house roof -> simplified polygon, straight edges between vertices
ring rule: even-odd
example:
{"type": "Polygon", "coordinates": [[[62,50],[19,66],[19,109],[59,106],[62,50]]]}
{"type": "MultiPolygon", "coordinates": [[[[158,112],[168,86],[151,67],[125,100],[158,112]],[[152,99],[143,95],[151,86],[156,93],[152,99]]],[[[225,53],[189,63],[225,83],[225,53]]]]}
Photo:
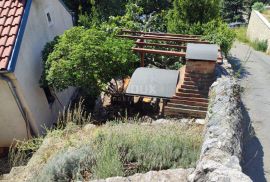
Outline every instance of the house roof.
{"type": "Polygon", "coordinates": [[[8,66],[13,50],[16,40],[20,25],[23,15],[26,3],[26,0],[1,0],[0,3],[0,70],[6,70],[8,66]]]}
{"type": "Polygon", "coordinates": [[[218,46],[215,44],[199,44],[189,43],[187,44],[186,59],[194,60],[209,61],[217,61],[218,57],[219,49],[218,51],[218,46]]]}
{"type": "Polygon", "coordinates": [[[137,69],[136,70],[133,74],[125,94],[131,95],[144,96],[150,97],[165,98],[172,98],[172,97],[175,93],[179,77],[179,71],[177,70],[167,70],[163,69],[147,68],[142,67],[137,69]]]}

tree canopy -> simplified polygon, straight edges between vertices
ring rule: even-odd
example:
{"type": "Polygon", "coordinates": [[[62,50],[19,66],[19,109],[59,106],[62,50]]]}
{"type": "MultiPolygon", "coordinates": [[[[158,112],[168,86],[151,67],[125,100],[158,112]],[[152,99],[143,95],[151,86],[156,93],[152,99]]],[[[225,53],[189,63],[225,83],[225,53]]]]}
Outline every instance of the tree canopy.
{"type": "MultiPolygon", "coordinates": [[[[43,51],[45,68],[44,77],[48,84],[59,90],[65,89],[71,86],[82,88],[92,94],[96,94],[113,78],[129,75],[131,74],[136,63],[136,55],[131,53],[133,42],[113,37],[102,31],[95,29],[85,29],[81,27],[76,27],[67,31],[55,41],[54,48],[52,52],[48,54],[46,51],[43,51]]],[[[48,46],[52,48],[52,45],[48,46]]],[[[52,49],[46,49],[49,51],[52,49]]]]}

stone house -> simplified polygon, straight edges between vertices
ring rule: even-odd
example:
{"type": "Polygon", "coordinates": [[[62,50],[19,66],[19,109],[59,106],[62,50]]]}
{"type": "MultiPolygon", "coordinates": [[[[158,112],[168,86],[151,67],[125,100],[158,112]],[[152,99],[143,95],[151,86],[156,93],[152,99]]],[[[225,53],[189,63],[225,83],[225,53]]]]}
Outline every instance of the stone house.
{"type": "Polygon", "coordinates": [[[53,40],[55,36],[62,34],[66,30],[73,26],[73,20],[72,15],[61,0],[1,0],[0,3],[0,91],[0,148],[9,147],[14,139],[24,140],[36,135],[42,134],[45,126],[50,127],[57,118],[58,114],[68,105],[74,93],[74,87],[58,93],[49,88],[41,88],[39,82],[43,70],[41,57],[41,53],[46,43],[53,40]]]}

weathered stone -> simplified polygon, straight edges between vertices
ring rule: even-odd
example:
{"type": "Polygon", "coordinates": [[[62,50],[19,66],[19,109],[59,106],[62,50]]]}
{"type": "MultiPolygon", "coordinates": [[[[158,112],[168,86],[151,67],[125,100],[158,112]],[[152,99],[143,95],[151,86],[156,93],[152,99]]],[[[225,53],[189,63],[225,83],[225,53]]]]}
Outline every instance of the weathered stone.
{"type": "Polygon", "coordinates": [[[210,105],[206,120],[205,137],[201,152],[200,159],[198,162],[195,170],[188,178],[189,182],[197,181],[195,182],[214,181],[229,182],[252,181],[249,177],[242,173],[240,163],[242,152],[243,131],[242,120],[243,122],[243,117],[240,105],[240,89],[238,84],[234,78],[232,78],[226,70],[229,66],[226,69],[227,62],[225,62],[225,68],[219,66],[216,72],[221,74],[221,77],[212,85],[210,93],[210,105]]]}
{"type": "Polygon", "coordinates": [[[143,174],[136,174],[132,176],[128,177],[118,177],[108,178],[104,180],[96,180],[91,182],[187,182],[187,178],[191,173],[194,169],[170,169],[172,170],[156,171],[151,171],[147,173],[143,174]]]}

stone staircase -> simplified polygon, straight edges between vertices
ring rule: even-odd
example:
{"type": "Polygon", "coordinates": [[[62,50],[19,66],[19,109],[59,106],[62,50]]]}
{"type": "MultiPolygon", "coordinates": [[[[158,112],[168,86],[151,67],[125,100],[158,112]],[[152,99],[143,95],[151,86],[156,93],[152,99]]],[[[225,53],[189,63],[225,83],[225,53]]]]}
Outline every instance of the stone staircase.
{"type": "Polygon", "coordinates": [[[184,79],[180,82],[175,94],[172,99],[169,100],[167,104],[164,108],[164,114],[167,116],[177,117],[200,118],[205,118],[207,113],[208,107],[208,97],[209,89],[212,84],[215,80],[215,74],[208,74],[196,73],[185,69],[184,79]]]}

